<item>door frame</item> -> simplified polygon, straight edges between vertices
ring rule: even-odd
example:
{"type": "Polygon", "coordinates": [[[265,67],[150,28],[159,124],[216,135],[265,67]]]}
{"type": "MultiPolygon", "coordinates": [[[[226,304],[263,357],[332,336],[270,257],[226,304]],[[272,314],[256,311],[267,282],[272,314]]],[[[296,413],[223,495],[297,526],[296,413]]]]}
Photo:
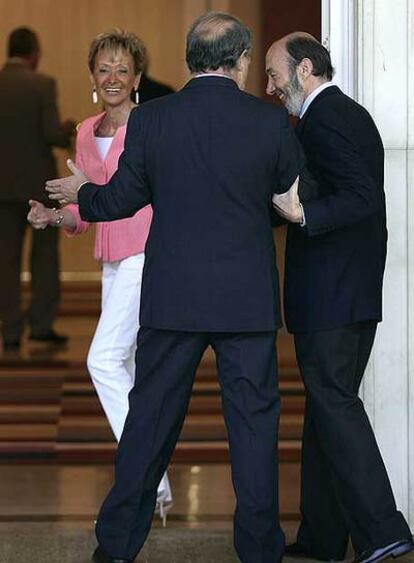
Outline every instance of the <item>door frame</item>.
{"type": "Polygon", "coordinates": [[[357,55],[358,49],[358,0],[321,0],[321,13],[322,43],[330,52],[334,63],[335,71],[334,82],[348,95],[357,100],[358,95],[358,59],[357,55]]]}

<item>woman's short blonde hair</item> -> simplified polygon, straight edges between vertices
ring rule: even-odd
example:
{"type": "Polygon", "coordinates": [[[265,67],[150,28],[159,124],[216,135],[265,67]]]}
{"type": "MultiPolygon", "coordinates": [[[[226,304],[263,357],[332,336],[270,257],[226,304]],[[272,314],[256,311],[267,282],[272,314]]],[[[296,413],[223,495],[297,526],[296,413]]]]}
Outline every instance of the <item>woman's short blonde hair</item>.
{"type": "Polygon", "coordinates": [[[103,50],[107,50],[116,52],[120,49],[124,50],[132,56],[135,75],[137,75],[143,71],[146,63],[146,49],[144,43],[134,34],[116,28],[107,32],[100,34],[92,41],[89,52],[88,59],[88,66],[92,74],[94,70],[96,58],[98,53],[103,50]]]}

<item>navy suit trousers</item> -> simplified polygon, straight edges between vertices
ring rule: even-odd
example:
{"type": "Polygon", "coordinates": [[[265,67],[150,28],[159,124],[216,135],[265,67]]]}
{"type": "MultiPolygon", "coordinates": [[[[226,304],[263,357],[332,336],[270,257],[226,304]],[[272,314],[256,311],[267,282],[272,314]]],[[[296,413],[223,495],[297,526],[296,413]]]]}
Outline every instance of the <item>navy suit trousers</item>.
{"type": "Polygon", "coordinates": [[[195,373],[206,348],[211,345],[215,351],[222,394],[223,410],[229,438],[233,480],[237,501],[234,522],[234,539],[236,551],[242,563],[278,563],[281,559],[284,547],[284,536],[278,522],[278,481],[277,442],[280,402],[278,389],[275,332],[237,333],[216,333],[182,332],[140,328],[136,360],[137,372],[136,383],[129,396],[130,408],[116,457],[115,482],[101,509],[97,523],[96,531],[99,544],[109,556],[132,560],[140,551],[150,530],[159,482],[168,465],[183,424],[190,398],[195,373]]]}
{"type": "Polygon", "coordinates": [[[318,558],[325,560],[343,560],[350,536],[356,554],[360,554],[411,537],[411,533],[401,513],[397,510],[387,473],[368,418],[358,392],[374,341],[377,325],[375,321],[367,321],[330,330],[294,334],[298,361],[306,389],[306,407],[302,451],[301,509],[302,519],[298,534],[298,541],[318,558]]]}

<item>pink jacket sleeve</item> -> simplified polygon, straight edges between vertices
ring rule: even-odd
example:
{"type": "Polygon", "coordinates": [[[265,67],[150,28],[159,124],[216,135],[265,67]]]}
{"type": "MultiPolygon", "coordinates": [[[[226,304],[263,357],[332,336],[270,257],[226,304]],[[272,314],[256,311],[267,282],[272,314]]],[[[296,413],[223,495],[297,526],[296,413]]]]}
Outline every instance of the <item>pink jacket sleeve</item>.
{"type": "MultiPolygon", "coordinates": [[[[81,219],[79,211],[78,205],[74,204],[70,204],[64,207],[64,209],[70,212],[76,221],[76,225],[75,230],[71,231],[64,229],[66,235],[70,238],[83,233],[87,231],[90,225],[91,224],[81,219]]],[[[82,143],[80,139],[80,131],[78,131],[76,142],[76,166],[82,170],[84,170],[84,162],[82,156],[82,143]]]]}

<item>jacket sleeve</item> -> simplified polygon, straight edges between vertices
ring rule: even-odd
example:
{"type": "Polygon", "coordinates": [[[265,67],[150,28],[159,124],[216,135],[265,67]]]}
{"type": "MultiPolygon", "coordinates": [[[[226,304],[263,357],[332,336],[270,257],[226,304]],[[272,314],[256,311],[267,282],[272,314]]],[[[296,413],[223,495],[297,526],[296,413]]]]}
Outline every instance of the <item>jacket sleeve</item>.
{"type": "Polygon", "coordinates": [[[370,174],[353,140],[347,124],[341,120],[340,116],[331,112],[319,112],[317,126],[308,131],[306,144],[308,156],[318,171],[318,178],[330,188],[331,192],[317,200],[305,202],[303,206],[306,219],[306,231],[309,236],[314,236],[345,227],[368,217],[382,209],[385,205],[384,194],[370,174]]]}
{"type": "Polygon", "coordinates": [[[61,124],[58,111],[57,104],[56,86],[55,82],[52,78],[46,77],[44,83],[42,90],[41,114],[43,133],[45,140],[48,145],[62,147],[64,148],[69,146],[70,142],[70,138],[64,130],[61,124]]]}
{"type": "MultiPolygon", "coordinates": [[[[277,185],[274,193],[280,194],[286,192],[291,186],[299,174],[299,182],[298,193],[300,201],[303,202],[318,197],[319,187],[316,181],[311,175],[306,166],[306,161],[304,153],[299,141],[289,121],[287,112],[283,110],[282,125],[280,132],[280,149],[277,170],[277,185]]],[[[278,227],[288,222],[276,213],[272,208],[271,215],[271,219],[272,227],[278,227]]]]}
{"type": "Polygon", "coordinates": [[[301,172],[305,165],[305,157],[302,148],[290,123],[286,110],[282,109],[281,116],[279,143],[279,151],[276,172],[276,184],[274,190],[275,193],[282,194],[289,190],[296,178],[301,172]]]}
{"type": "Polygon", "coordinates": [[[101,186],[91,183],[84,184],[80,189],[78,195],[79,210],[82,219],[90,222],[111,221],[133,216],[139,210],[152,202],[149,182],[145,168],[145,121],[141,116],[145,110],[136,108],[132,112],[128,121],[124,151],[119,159],[118,168],[107,184],[101,186]]]}

